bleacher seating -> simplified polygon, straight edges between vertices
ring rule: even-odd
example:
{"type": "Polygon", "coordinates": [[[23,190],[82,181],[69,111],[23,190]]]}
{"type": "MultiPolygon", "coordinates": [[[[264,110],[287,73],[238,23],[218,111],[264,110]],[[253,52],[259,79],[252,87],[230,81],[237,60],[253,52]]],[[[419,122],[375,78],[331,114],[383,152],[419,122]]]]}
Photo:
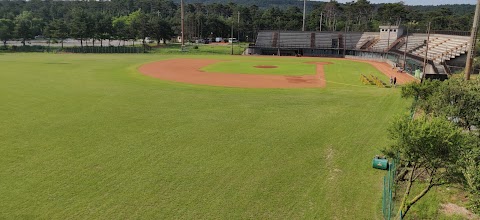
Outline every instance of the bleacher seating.
{"type": "Polygon", "coordinates": [[[355,33],[351,32],[353,33],[348,33],[344,34],[345,43],[346,49],[356,49],[356,46],[362,37],[363,33],[355,33]]]}
{"type": "Polygon", "coordinates": [[[404,42],[403,45],[398,48],[398,50],[403,51],[405,51],[406,48],[408,53],[409,53],[413,50],[420,47],[421,46],[425,45],[425,43],[427,39],[427,34],[410,34],[408,38],[408,44],[404,42]]]}
{"type": "MultiPolygon", "coordinates": [[[[452,59],[467,53],[468,37],[463,36],[447,35],[432,34],[430,38],[428,46],[428,59],[433,60],[434,63],[440,63],[443,61],[452,59]]],[[[421,57],[425,57],[426,49],[426,45],[419,47],[411,52],[413,54],[421,57]]]]}
{"type": "MultiPolygon", "coordinates": [[[[380,33],[374,32],[351,32],[347,33],[341,32],[315,32],[283,31],[278,34],[278,31],[262,31],[258,33],[256,41],[256,47],[276,48],[278,46],[282,48],[336,49],[337,47],[341,50],[344,44],[346,50],[357,50],[379,52],[384,52],[394,46],[397,51],[403,51],[421,58],[425,57],[427,34],[410,34],[408,38],[408,45],[407,45],[405,36],[395,40],[380,39],[380,33]],[[339,41],[338,44],[334,43],[335,39],[339,41]]],[[[444,61],[453,59],[467,52],[468,36],[447,35],[439,34],[431,34],[429,43],[428,59],[438,64],[444,61]]]]}
{"type": "Polygon", "coordinates": [[[361,38],[356,45],[356,49],[362,49],[362,45],[363,46],[368,42],[373,42],[374,40],[379,38],[379,33],[368,32],[364,32],[366,33],[363,33],[361,38]]]}
{"type": "Polygon", "coordinates": [[[332,48],[332,39],[338,39],[338,34],[331,32],[317,32],[315,36],[315,42],[316,48],[332,48]]]}
{"type": "Polygon", "coordinates": [[[259,46],[260,47],[272,47],[273,42],[273,38],[274,32],[272,31],[263,31],[258,33],[255,45],[259,46]]]}
{"type": "Polygon", "coordinates": [[[380,39],[382,40],[378,40],[373,46],[372,44],[371,50],[378,52],[383,52],[395,41],[386,39],[380,39]]]}
{"type": "Polygon", "coordinates": [[[279,36],[280,47],[288,48],[289,47],[306,48],[310,48],[311,44],[310,37],[311,39],[311,32],[281,32],[279,36]]]}

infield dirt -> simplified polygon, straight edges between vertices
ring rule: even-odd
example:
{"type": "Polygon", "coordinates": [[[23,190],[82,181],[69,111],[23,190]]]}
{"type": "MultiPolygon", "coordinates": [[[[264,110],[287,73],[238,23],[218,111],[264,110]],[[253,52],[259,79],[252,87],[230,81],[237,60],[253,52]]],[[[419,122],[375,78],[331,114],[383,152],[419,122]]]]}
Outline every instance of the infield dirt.
{"type": "MultiPolygon", "coordinates": [[[[333,64],[329,62],[307,62],[316,65],[316,71],[315,75],[292,76],[268,75],[246,74],[214,73],[206,72],[200,70],[201,68],[222,61],[213,59],[193,59],[181,58],[154,62],[146,64],[140,67],[139,70],[143,74],[165,80],[192,84],[231,87],[248,88],[320,88],[326,86],[324,65],[333,64]]],[[[370,64],[387,76],[396,76],[398,84],[403,84],[414,80],[414,78],[404,73],[399,73],[391,69],[388,64],[380,62],[360,60],[352,60],[356,62],[362,62],[370,64]]]]}

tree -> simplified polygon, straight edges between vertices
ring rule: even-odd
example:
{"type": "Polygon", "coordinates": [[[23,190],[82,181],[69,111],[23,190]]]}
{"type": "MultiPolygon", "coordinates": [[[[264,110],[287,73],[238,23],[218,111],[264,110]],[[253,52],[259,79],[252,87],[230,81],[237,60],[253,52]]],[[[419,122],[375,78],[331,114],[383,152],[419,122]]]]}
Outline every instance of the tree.
{"type": "Polygon", "coordinates": [[[335,0],[330,0],[325,6],[323,11],[325,28],[326,30],[335,31],[337,30],[337,24],[341,16],[339,15],[343,13],[341,11],[340,4],[335,0]]]}
{"type": "Polygon", "coordinates": [[[465,80],[462,78],[452,78],[442,83],[434,93],[428,103],[428,109],[436,115],[450,118],[453,121],[460,127],[469,131],[475,127],[480,128],[480,79],[472,80],[465,80]]]}
{"type": "Polygon", "coordinates": [[[347,16],[347,18],[351,23],[353,27],[351,28],[355,31],[364,31],[369,29],[369,22],[371,21],[373,12],[373,5],[371,5],[369,1],[365,0],[357,0],[356,2],[346,3],[346,7],[345,11],[347,16]]]}
{"type": "Polygon", "coordinates": [[[461,149],[465,139],[464,135],[461,130],[451,122],[444,118],[436,117],[429,115],[422,115],[412,120],[409,116],[402,117],[395,121],[389,129],[390,138],[395,142],[389,148],[385,150],[385,153],[391,156],[398,156],[402,165],[408,176],[406,180],[406,188],[401,202],[398,216],[405,217],[411,207],[430,191],[433,187],[449,183],[460,181],[454,177],[458,176],[457,162],[461,156],[461,149]],[[412,198],[409,197],[412,189],[421,179],[426,184],[421,192],[412,198]]]}
{"type": "Polygon", "coordinates": [[[64,39],[66,39],[68,37],[69,31],[68,27],[64,20],[62,19],[54,19],[50,24],[50,28],[52,31],[52,37],[58,39],[60,39],[61,43],[61,47],[63,50],[64,43],[64,39]]]}
{"type": "Polygon", "coordinates": [[[444,82],[426,80],[422,83],[412,83],[402,87],[402,97],[412,98],[416,98],[418,99],[414,107],[428,114],[432,114],[439,117],[448,118],[462,128],[470,131],[472,127],[480,127],[480,79],[472,80],[465,80],[462,78],[454,77],[444,82]]]}
{"type": "Polygon", "coordinates": [[[431,22],[431,28],[434,30],[442,30],[449,29],[450,23],[454,20],[452,15],[453,13],[447,8],[440,8],[440,9],[427,13],[427,17],[429,17],[431,22]]]}
{"type": "Polygon", "coordinates": [[[76,8],[72,10],[71,19],[69,23],[70,36],[75,38],[80,39],[81,45],[82,49],[83,47],[83,40],[87,38],[89,34],[89,26],[87,23],[89,20],[87,12],[83,9],[79,8],[76,8]]]}
{"type": "Polygon", "coordinates": [[[52,25],[53,22],[47,25],[46,26],[43,30],[43,36],[48,39],[48,46],[49,48],[53,37],[53,30],[54,32],[53,28],[54,28],[52,25]]]}
{"type": "Polygon", "coordinates": [[[140,38],[138,39],[142,39],[142,44],[145,48],[146,42],[145,43],[146,38],[150,35],[151,29],[148,16],[143,12],[143,11],[139,10],[130,15],[131,17],[130,25],[135,37],[135,39],[140,38]]]}
{"type": "Polygon", "coordinates": [[[480,128],[480,79],[472,80],[466,80],[454,76],[444,82],[427,80],[422,83],[412,83],[402,88],[402,97],[416,97],[417,99],[413,107],[417,109],[421,113],[429,115],[429,117],[447,121],[462,132],[463,140],[463,144],[461,148],[457,149],[458,153],[455,166],[457,169],[457,175],[455,179],[448,179],[457,183],[462,183],[467,191],[471,192],[471,207],[475,212],[480,212],[480,134],[478,130],[472,128],[480,128]]]}
{"type": "Polygon", "coordinates": [[[34,37],[33,30],[33,17],[31,13],[26,11],[23,11],[22,13],[15,17],[14,24],[15,24],[14,31],[14,32],[17,37],[22,39],[22,43],[24,47],[26,43],[26,40],[31,39],[34,37]]]}
{"type": "Polygon", "coordinates": [[[428,113],[430,113],[431,112],[429,104],[428,105],[429,100],[433,94],[437,91],[440,86],[442,82],[437,80],[426,80],[422,83],[418,83],[416,82],[410,83],[402,87],[401,96],[404,98],[414,98],[417,100],[413,104],[412,108],[418,108],[428,113]]]}
{"type": "Polygon", "coordinates": [[[7,48],[7,41],[11,39],[13,37],[14,25],[13,21],[9,19],[0,19],[0,41],[1,39],[3,43],[5,48],[7,48]]]}
{"type": "Polygon", "coordinates": [[[299,7],[288,7],[285,11],[285,12],[284,16],[287,18],[285,24],[285,29],[288,30],[301,30],[302,26],[302,21],[303,17],[302,12],[299,7]]]}
{"type": "Polygon", "coordinates": [[[112,26],[112,17],[107,13],[102,12],[94,14],[94,18],[95,22],[94,23],[94,39],[96,39],[100,40],[100,44],[102,48],[103,46],[103,40],[107,39],[111,39],[110,38],[113,33],[112,26]]]}
{"type": "MultiPolygon", "coordinates": [[[[394,25],[401,21],[405,21],[407,16],[408,16],[409,12],[403,2],[398,2],[400,3],[390,3],[384,4],[380,6],[377,12],[377,18],[379,21],[388,22],[388,24],[394,25]]],[[[387,23],[382,24],[387,26],[387,23]]]]}
{"type": "Polygon", "coordinates": [[[158,16],[152,16],[150,19],[151,34],[154,39],[156,40],[157,44],[158,46],[163,38],[165,44],[167,39],[169,39],[173,36],[173,32],[172,28],[169,23],[160,17],[158,16]]]}
{"type": "Polygon", "coordinates": [[[465,179],[465,185],[468,190],[472,195],[470,198],[470,207],[475,213],[480,213],[480,151],[480,139],[474,135],[470,135],[465,148],[463,151],[458,165],[461,169],[463,175],[465,179]]]}
{"type": "Polygon", "coordinates": [[[128,21],[128,16],[121,16],[113,19],[112,26],[113,24],[113,31],[114,35],[117,40],[122,40],[124,41],[128,39],[128,26],[127,19],[128,21]]]}

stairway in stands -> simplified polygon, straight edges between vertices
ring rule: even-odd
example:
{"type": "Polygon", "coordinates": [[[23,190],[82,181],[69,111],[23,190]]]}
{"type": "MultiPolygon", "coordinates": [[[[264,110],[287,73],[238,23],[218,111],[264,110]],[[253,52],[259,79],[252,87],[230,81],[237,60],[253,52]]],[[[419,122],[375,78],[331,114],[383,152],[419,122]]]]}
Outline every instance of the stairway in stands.
{"type": "Polygon", "coordinates": [[[276,48],[279,42],[278,41],[278,35],[280,35],[276,32],[273,33],[272,47],[275,48],[276,48]]]}

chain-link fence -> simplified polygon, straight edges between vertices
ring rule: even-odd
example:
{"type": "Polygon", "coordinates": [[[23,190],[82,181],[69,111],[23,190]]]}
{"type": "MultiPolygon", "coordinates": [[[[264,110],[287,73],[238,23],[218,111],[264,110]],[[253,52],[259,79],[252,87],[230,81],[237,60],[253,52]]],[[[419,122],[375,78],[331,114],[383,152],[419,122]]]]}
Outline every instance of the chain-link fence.
{"type": "Polygon", "coordinates": [[[136,47],[126,46],[114,46],[102,47],[98,46],[70,47],[63,47],[65,48],[58,47],[38,45],[33,45],[17,46],[13,45],[15,46],[10,46],[6,48],[1,46],[1,50],[7,52],[35,52],[56,53],[60,52],[73,53],[115,53],[145,53],[151,50],[151,47],[147,46],[143,47],[141,46],[136,47]]]}
{"type": "Polygon", "coordinates": [[[394,201],[396,189],[395,181],[396,171],[396,164],[397,164],[396,160],[391,160],[393,161],[390,161],[388,170],[385,176],[384,177],[383,189],[382,206],[382,212],[385,220],[389,220],[395,217],[396,213],[395,206],[395,201],[394,201]]]}
{"type": "Polygon", "coordinates": [[[65,48],[61,51],[71,53],[143,53],[148,51],[148,48],[140,47],[127,47],[123,46],[111,47],[93,47],[87,46],[89,47],[83,46],[85,47],[71,47],[65,48]]]}

